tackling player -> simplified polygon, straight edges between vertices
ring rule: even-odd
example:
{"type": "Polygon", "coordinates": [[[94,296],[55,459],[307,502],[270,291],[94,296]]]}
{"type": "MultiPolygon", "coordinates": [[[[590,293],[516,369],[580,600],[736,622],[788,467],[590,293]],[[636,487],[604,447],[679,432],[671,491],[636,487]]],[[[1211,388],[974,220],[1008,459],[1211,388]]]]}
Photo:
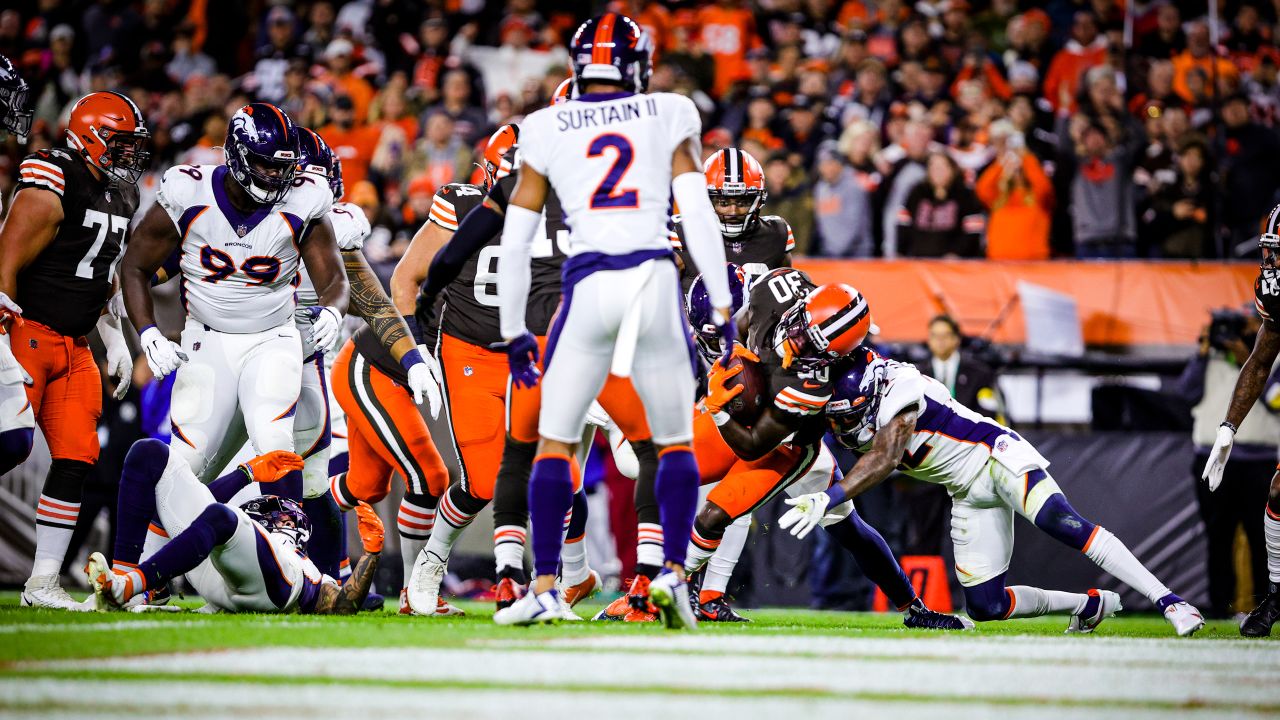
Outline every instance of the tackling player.
{"type": "MultiPolygon", "coordinates": [[[[225,165],[175,166],[165,173],[155,204],[142,219],[121,265],[128,314],[138,327],[149,365],[158,379],[177,371],[171,410],[173,445],[202,480],[209,481],[249,439],[255,451],[294,450],[294,425],[302,378],[302,343],[294,319],[293,280],[303,260],[317,291],[320,304],[305,310],[313,319],[309,340],[324,349],[337,340],[349,293],[328,218],[333,199],[330,186],[312,173],[299,173],[299,131],[280,109],[267,103],[252,103],[239,109],[230,120],[224,148],[225,165]],[[154,272],[178,245],[181,249],[181,295],[187,315],[181,346],[167,339],[155,325],[149,285],[154,272]]],[[[301,497],[301,474],[282,493],[294,498],[301,497]]]]}
{"type": "MultiPolygon", "coordinates": [[[[0,410],[20,417],[0,424],[0,430],[23,426],[27,403],[49,444],[52,461],[37,507],[35,563],[22,595],[22,605],[69,609],[77,605],[61,588],[57,579],[79,513],[84,481],[99,456],[97,423],[102,411],[102,380],[86,337],[96,325],[106,347],[110,372],[117,380],[116,397],[122,397],[132,372],[132,361],[116,318],[103,312],[113,290],[115,261],[128,238],[130,220],[138,206],[137,181],[149,161],[146,145],[149,135],[139,108],[123,94],[95,91],[73,105],[67,127],[68,148],[41,150],[23,159],[14,203],[0,232],[0,331],[7,330],[15,363],[1,363],[0,388],[14,388],[15,380],[28,382],[24,400],[8,395],[0,410]]],[[[30,448],[28,433],[6,434],[8,462],[24,459],[30,448]]]]}
{"type": "Polygon", "coordinates": [[[828,490],[785,501],[793,506],[778,523],[803,539],[831,507],[849,501],[884,480],[895,468],[916,479],[945,486],[952,498],[951,528],[957,577],[964,589],[968,614],[977,622],[1054,614],[1071,614],[1068,632],[1087,633],[1121,609],[1120,595],[1103,590],[1073,593],[1004,584],[1013,546],[1015,512],[1058,541],[1085,554],[1099,566],[1151,600],[1180,636],[1190,635],[1205,625],[1200,613],[1158,581],[1114,535],[1077,514],[1046,469],[1050,463],[1015,432],[958,404],[944,385],[919,373],[913,366],[884,359],[865,347],[834,381],[835,393],[825,412],[839,442],[862,455],[847,475],[828,490]]]}
{"type": "MultiPolygon", "coordinates": [[[[664,235],[670,198],[681,206],[691,255],[700,267],[724,268],[724,255],[698,158],[701,121],[695,106],[685,97],[664,93],[645,95],[651,63],[651,41],[629,17],[607,12],[582,24],[571,41],[576,99],[529,114],[522,125],[522,168],[505,219],[498,279],[501,326],[515,384],[534,385],[538,378],[538,344],[524,322],[530,283],[529,255],[549,189],[554,188],[574,235],[564,268],[563,305],[548,335],[543,393],[557,401],[540,405],[538,453],[530,479],[529,496],[536,578],[531,593],[493,616],[500,625],[555,621],[564,616],[554,583],[561,550],[562,520],[571,507],[574,487],[571,464],[590,404],[603,387],[617,353],[626,360],[660,454],[656,485],[664,529],[666,570],[651,584],[650,595],[669,627],[695,626],[683,573],[686,538],[696,508],[698,469],[688,443],[693,439],[688,403],[694,392],[693,362],[679,296],[679,275],[664,235]]],[[[708,283],[722,335],[733,337],[727,276],[711,272],[708,283]]]]}
{"type": "MultiPolygon", "coordinates": [[[[1255,305],[1262,319],[1254,347],[1241,368],[1225,418],[1218,431],[1216,440],[1202,474],[1212,492],[1222,483],[1224,470],[1231,453],[1236,430],[1244,421],[1252,407],[1262,395],[1270,370],[1280,353],[1280,270],[1277,264],[1277,255],[1280,251],[1280,205],[1276,205],[1263,222],[1259,239],[1262,256],[1259,274],[1255,282],[1255,305]]],[[[1275,623],[1280,619],[1280,472],[1276,473],[1270,485],[1268,500],[1264,509],[1264,531],[1269,581],[1267,593],[1261,603],[1241,622],[1240,633],[1248,638],[1269,636],[1275,623]]]]}
{"type": "Polygon", "coordinates": [[[101,552],[93,552],[85,568],[99,612],[137,607],[147,591],[183,574],[209,607],[225,612],[354,614],[361,606],[374,578],[383,535],[380,519],[367,504],[360,509],[361,533],[366,552],[345,585],[319,570],[304,551],[312,525],[296,502],[272,494],[254,498],[236,508],[225,504],[252,481],[271,487],[303,466],[302,458],[292,452],[275,451],[256,457],[206,485],[200,482],[180,454],[156,439],[137,440],[126,456],[119,487],[118,522],[110,568],[101,552]],[[151,518],[157,518],[172,535],[163,548],[142,561],[143,544],[151,518]]]}

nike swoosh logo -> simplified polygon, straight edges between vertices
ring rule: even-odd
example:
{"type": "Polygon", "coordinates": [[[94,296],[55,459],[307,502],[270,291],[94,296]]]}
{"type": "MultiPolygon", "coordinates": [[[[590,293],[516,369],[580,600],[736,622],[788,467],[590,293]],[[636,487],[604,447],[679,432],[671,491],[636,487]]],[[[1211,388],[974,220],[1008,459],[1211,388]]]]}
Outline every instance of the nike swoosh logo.
{"type": "Polygon", "coordinates": [[[805,381],[802,386],[807,389],[815,389],[821,387],[821,385],[816,383],[812,383],[805,381]]]}

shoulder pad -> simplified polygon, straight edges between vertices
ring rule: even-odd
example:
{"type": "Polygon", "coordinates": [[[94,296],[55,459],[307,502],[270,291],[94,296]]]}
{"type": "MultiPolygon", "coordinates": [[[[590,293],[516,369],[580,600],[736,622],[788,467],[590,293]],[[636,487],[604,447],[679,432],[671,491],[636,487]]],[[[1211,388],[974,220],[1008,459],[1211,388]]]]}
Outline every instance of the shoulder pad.
{"type": "Polygon", "coordinates": [[[295,185],[285,198],[284,205],[288,207],[306,222],[314,220],[327,214],[333,206],[334,202],[332,192],[325,179],[314,173],[305,172],[297,174],[294,181],[295,185]]]}
{"type": "Polygon", "coordinates": [[[469,211],[483,202],[485,191],[479,186],[463,183],[451,183],[440,188],[435,194],[428,220],[451,232],[456,231],[460,221],[469,211]]]}

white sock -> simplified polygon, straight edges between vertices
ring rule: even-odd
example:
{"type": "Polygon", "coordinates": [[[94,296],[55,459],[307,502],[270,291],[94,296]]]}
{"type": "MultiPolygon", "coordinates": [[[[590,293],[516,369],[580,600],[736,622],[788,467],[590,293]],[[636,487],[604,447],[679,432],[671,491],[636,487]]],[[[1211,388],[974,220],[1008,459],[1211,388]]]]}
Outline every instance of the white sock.
{"type": "Polygon", "coordinates": [[[568,542],[562,547],[561,558],[561,575],[564,585],[571,586],[585,581],[590,575],[586,546],[582,537],[575,542],[568,542]]]}
{"type": "Polygon", "coordinates": [[[505,568],[524,569],[524,560],[526,539],[527,535],[525,527],[509,525],[495,527],[494,534],[494,552],[497,570],[500,574],[505,568]]]}
{"type": "Polygon", "coordinates": [[[36,512],[36,548],[32,576],[59,575],[79,515],[80,504],[55,499],[41,493],[36,512]]]}
{"type": "Polygon", "coordinates": [[[643,565],[650,565],[661,567],[665,564],[664,541],[664,534],[660,524],[646,523],[638,523],[637,528],[637,563],[643,565]]]}
{"type": "Polygon", "coordinates": [[[1267,556],[1268,575],[1271,582],[1280,584],[1280,516],[1274,515],[1268,506],[1264,518],[1264,533],[1267,556]]]}
{"type": "Polygon", "coordinates": [[[1048,614],[1073,614],[1082,610],[1090,597],[1085,594],[1048,590],[1027,586],[1010,586],[1006,588],[1011,594],[1013,603],[1008,618],[1036,617],[1048,614]]]}
{"type": "Polygon", "coordinates": [[[748,537],[751,523],[751,514],[745,514],[733,522],[726,530],[719,546],[708,561],[706,573],[702,586],[702,592],[725,592],[748,537]]]}
{"type": "Polygon", "coordinates": [[[688,575],[701,568],[716,551],[721,543],[721,540],[712,540],[702,537],[695,526],[691,533],[691,537],[686,550],[685,570],[688,575]]]}
{"type": "Polygon", "coordinates": [[[432,553],[442,561],[447,561],[454,545],[464,529],[474,520],[475,515],[465,513],[456,506],[452,499],[453,488],[445,493],[440,502],[437,520],[426,547],[427,552],[432,553]]]}
{"type": "Polygon", "coordinates": [[[169,536],[160,532],[158,526],[153,523],[149,526],[147,534],[144,540],[143,552],[139,560],[146,560],[150,558],[167,544],[169,540],[169,536]]]}
{"type": "Polygon", "coordinates": [[[1093,536],[1084,549],[1086,555],[1103,569],[1146,597],[1154,604],[1171,593],[1132,553],[1122,542],[1102,526],[1097,526],[1093,536]]]}
{"type": "Polygon", "coordinates": [[[406,582],[411,575],[417,557],[432,535],[437,515],[436,508],[428,507],[403,499],[400,505],[397,518],[397,529],[400,536],[403,577],[406,582]]]}

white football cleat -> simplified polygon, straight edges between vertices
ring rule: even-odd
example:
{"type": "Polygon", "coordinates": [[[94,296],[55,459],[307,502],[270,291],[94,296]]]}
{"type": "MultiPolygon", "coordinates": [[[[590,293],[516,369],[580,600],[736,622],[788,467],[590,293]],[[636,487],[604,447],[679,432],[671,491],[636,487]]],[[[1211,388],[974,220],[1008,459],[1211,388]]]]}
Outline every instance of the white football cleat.
{"type": "Polygon", "coordinates": [[[26,607],[80,611],[93,610],[92,606],[88,606],[74,599],[61,587],[58,574],[54,573],[49,575],[33,576],[26,581],[20,599],[21,606],[26,607]]]}
{"type": "Polygon", "coordinates": [[[1118,612],[1123,609],[1120,597],[1117,593],[1111,591],[1091,589],[1088,594],[1099,598],[1098,605],[1094,612],[1088,615],[1078,614],[1072,616],[1065,634],[1085,634],[1093,632],[1106,618],[1114,616],[1118,612]]]}
{"type": "Polygon", "coordinates": [[[437,614],[440,596],[440,590],[447,568],[447,561],[441,560],[424,548],[418,554],[409,580],[406,585],[408,605],[415,615],[432,616],[437,614]]]}
{"type": "Polygon", "coordinates": [[[564,613],[563,602],[558,592],[554,588],[540,593],[529,592],[510,606],[497,611],[492,618],[496,624],[524,626],[536,624],[553,623],[566,619],[564,613]]]}
{"type": "Polygon", "coordinates": [[[106,612],[114,610],[122,610],[126,599],[123,594],[124,587],[118,587],[125,579],[117,577],[101,552],[93,552],[90,556],[84,570],[93,591],[95,610],[99,612],[106,612]]]}
{"type": "MultiPolygon", "coordinates": [[[[430,615],[441,617],[465,616],[465,611],[453,605],[445,600],[441,596],[437,596],[437,602],[436,611],[430,615]]],[[[399,614],[404,615],[419,615],[409,606],[407,588],[402,588],[399,597],[399,614]]]]}
{"type": "Polygon", "coordinates": [[[672,571],[665,571],[652,581],[649,586],[650,602],[658,608],[660,618],[668,629],[696,629],[697,621],[689,601],[687,583],[672,571]]]}
{"type": "Polygon", "coordinates": [[[1205,623],[1203,616],[1195,607],[1186,602],[1182,601],[1169,606],[1164,611],[1164,617],[1174,628],[1178,636],[1189,636],[1204,627],[1205,623]]]}

